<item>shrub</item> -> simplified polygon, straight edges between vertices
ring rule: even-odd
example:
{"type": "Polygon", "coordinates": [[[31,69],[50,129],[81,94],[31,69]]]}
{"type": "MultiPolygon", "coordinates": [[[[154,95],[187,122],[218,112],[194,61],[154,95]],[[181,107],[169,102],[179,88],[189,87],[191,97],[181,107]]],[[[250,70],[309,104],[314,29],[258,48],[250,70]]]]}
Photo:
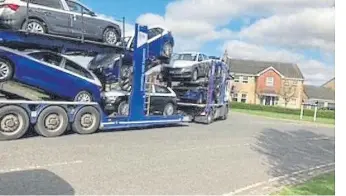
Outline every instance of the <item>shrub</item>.
{"type": "MultiPolygon", "coordinates": [[[[265,111],[269,112],[280,113],[291,114],[296,115],[300,115],[300,109],[296,109],[286,108],[275,106],[267,106],[263,105],[249,104],[237,102],[233,102],[230,104],[232,108],[240,109],[253,110],[265,111]]],[[[317,113],[317,117],[324,118],[335,119],[335,111],[327,110],[318,110],[317,113]]],[[[308,109],[304,109],[304,116],[314,116],[314,110],[308,109]]]]}

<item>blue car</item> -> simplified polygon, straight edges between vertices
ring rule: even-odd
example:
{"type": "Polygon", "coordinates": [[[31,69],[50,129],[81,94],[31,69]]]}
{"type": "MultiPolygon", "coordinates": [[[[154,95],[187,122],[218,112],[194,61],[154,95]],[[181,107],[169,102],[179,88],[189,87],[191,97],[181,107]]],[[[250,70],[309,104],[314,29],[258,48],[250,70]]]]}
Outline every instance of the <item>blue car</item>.
{"type": "Polygon", "coordinates": [[[3,47],[0,47],[0,83],[10,80],[14,80],[23,84],[37,88],[58,99],[69,101],[88,102],[93,101],[101,103],[101,95],[102,85],[99,79],[90,71],[84,68],[66,57],[56,53],[48,51],[31,51],[21,52],[3,47]]]}

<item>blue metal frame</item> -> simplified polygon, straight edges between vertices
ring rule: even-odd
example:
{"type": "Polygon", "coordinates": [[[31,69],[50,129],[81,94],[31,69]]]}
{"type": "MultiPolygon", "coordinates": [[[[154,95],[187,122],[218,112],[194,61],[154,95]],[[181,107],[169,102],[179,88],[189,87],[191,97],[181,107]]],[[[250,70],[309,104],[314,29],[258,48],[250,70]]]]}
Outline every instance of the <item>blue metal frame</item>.
{"type": "Polygon", "coordinates": [[[105,130],[120,128],[129,128],[151,126],[156,125],[160,125],[175,124],[184,121],[184,116],[180,115],[168,116],[154,115],[150,116],[145,115],[145,64],[148,57],[148,45],[147,40],[148,28],[145,26],[141,26],[137,24],[135,26],[135,36],[134,40],[135,42],[134,46],[133,65],[134,63],[133,72],[132,90],[131,92],[129,104],[129,116],[123,117],[109,117],[104,115],[100,129],[105,130]]]}
{"type": "MultiPolygon", "coordinates": [[[[95,103],[75,104],[72,102],[58,102],[54,103],[42,101],[43,102],[25,103],[19,100],[7,104],[21,105],[29,111],[28,105],[37,105],[34,114],[30,111],[30,121],[34,124],[37,120],[36,118],[42,110],[48,106],[58,104],[65,108],[68,105],[73,106],[74,110],[70,112],[67,108],[70,122],[73,122],[76,112],[83,106],[92,105],[99,109],[101,116],[100,130],[109,130],[123,128],[145,127],[149,126],[175,124],[185,121],[185,117],[181,115],[167,116],[148,116],[144,114],[145,91],[145,64],[148,58],[148,44],[146,39],[148,32],[147,27],[136,24],[135,27],[135,42],[133,60],[134,69],[132,87],[133,87],[130,98],[130,109],[129,116],[123,117],[112,117],[108,116],[101,110],[100,105],[95,103]]],[[[77,51],[94,53],[115,52],[122,50],[121,48],[94,42],[86,41],[82,43],[77,39],[55,36],[22,32],[8,31],[0,30],[0,44],[6,47],[15,48],[19,47],[37,49],[59,50],[61,52],[77,51]]]]}

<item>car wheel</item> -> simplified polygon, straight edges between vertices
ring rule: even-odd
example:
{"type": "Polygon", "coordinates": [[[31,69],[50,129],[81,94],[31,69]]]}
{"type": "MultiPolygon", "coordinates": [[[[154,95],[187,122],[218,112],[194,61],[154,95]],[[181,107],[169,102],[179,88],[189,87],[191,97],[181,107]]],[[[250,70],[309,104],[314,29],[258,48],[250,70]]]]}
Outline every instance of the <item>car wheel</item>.
{"type": "Polygon", "coordinates": [[[44,23],[39,20],[35,19],[29,19],[26,23],[25,21],[22,27],[23,30],[28,30],[29,32],[36,33],[40,33],[44,34],[47,33],[47,30],[44,24],[44,23]]]}
{"type": "Polygon", "coordinates": [[[6,60],[2,59],[0,59],[0,82],[3,82],[8,80],[12,78],[13,74],[13,67],[11,63],[6,60]]]}
{"type": "Polygon", "coordinates": [[[198,77],[198,70],[196,69],[195,68],[192,72],[192,81],[197,81],[198,77]]]}
{"type": "Polygon", "coordinates": [[[92,102],[92,98],[91,94],[85,91],[82,91],[80,92],[75,96],[74,101],[77,102],[92,102]]]}
{"type": "Polygon", "coordinates": [[[167,103],[169,104],[166,104],[163,111],[163,115],[166,116],[170,116],[174,114],[175,112],[174,105],[171,103],[167,103]]]}
{"type": "Polygon", "coordinates": [[[99,111],[95,108],[90,106],[88,106],[81,108],[77,113],[74,121],[72,124],[72,130],[77,133],[80,134],[91,134],[97,131],[100,125],[100,115],[99,111]]]}
{"type": "Polygon", "coordinates": [[[115,45],[119,40],[120,39],[120,35],[118,33],[115,28],[108,28],[104,31],[103,36],[103,42],[104,42],[111,45],[115,45]]]}
{"type": "Polygon", "coordinates": [[[131,69],[129,65],[122,65],[120,71],[120,75],[122,79],[126,79],[130,77],[131,73],[131,69]]]}
{"type": "Polygon", "coordinates": [[[119,104],[118,109],[118,114],[122,116],[128,116],[129,114],[129,105],[127,101],[123,101],[119,104]]]}
{"type": "Polygon", "coordinates": [[[23,108],[16,106],[5,106],[1,108],[0,109],[0,139],[1,141],[6,140],[12,140],[21,138],[28,130],[29,126],[29,117],[27,113],[23,108]]]}
{"type": "Polygon", "coordinates": [[[37,122],[34,128],[37,133],[42,136],[47,137],[56,137],[62,135],[67,130],[68,124],[68,116],[65,110],[62,108],[58,106],[50,106],[46,108],[45,108],[40,114],[37,120],[37,122]]]}

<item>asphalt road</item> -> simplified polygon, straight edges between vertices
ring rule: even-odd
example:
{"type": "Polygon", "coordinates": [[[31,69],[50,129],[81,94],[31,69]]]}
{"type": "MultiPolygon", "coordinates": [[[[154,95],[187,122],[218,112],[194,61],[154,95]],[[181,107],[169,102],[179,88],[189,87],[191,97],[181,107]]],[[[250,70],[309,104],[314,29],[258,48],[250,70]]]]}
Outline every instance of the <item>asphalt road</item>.
{"type": "Polygon", "coordinates": [[[238,192],[257,186],[259,182],[278,180],[284,175],[320,167],[334,162],[334,128],[321,127],[274,120],[234,113],[230,115],[229,120],[217,122],[209,126],[194,124],[186,126],[129,131],[108,132],[84,136],[74,134],[52,139],[37,137],[30,137],[20,140],[0,143],[0,195],[10,194],[143,194],[226,194],[233,191],[238,192]]]}

